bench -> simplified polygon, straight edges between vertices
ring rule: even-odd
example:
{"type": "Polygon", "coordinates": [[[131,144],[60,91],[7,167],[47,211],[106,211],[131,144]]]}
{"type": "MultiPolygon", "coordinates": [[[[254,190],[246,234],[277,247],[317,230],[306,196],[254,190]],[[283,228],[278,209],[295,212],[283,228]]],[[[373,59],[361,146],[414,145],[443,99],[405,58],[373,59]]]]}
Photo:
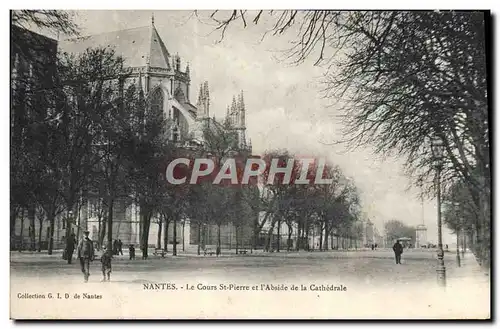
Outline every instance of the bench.
{"type": "Polygon", "coordinates": [[[204,255],[205,257],[208,253],[209,256],[213,256],[215,253],[212,249],[208,248],[206,249],[204,249],[204,255]]]}
{"type": "Polygon", "coordinates": [[[238,250],[239,254],[247,254],[248,251],[246,250],[239,250],[239,252],[238,250]]]}
{"type": "Polygon", "coordinates": [[[157,256],[160,255],[163,259],[165,256],[165,251],[166,250],[162,249],[155,248],[154,253],[153,251],[153,255],[157,256]]]}

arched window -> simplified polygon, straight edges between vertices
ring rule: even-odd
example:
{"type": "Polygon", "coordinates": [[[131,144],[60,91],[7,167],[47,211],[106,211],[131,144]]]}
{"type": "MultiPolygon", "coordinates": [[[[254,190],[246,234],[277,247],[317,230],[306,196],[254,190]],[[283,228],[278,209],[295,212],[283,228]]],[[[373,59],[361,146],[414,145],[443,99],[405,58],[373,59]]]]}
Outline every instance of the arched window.
{"type": "Polygon", "coordinates": [[[174,125],[172,137],[173,142],[175,142],[179,141],[179,129],[177,125],[175,127],[174,125]]]}
{"type": "Polygon", "coordinates": [[[164,98],[162,90],[159,88],[157,88],[153,93],[151,97],[151,110],[154,112],[159,113],[156,111],[160,111],[160,113],[163,109],[163,106],[164,98]]]}

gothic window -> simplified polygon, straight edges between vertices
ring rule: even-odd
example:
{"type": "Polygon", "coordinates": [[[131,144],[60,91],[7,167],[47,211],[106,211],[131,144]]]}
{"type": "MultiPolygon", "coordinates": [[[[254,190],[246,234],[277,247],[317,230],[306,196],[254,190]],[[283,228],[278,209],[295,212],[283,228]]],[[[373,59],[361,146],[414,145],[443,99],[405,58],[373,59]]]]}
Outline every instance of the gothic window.
{"type": "Polygon", "coordinates": [[[173,142],[177,142],[179,139],[179,130],[177,126],[176,125],[173,129],[173,142]]]}
{"type": "Polygon", "coordinates": [[[182,103],[186,102],[185,94],[184,93],[181,87],[179,86],[176,90],[174,96],[180,103],[182,103]]]}
{"type": "Polygon", "coordinates": [[[151,110],[154,112],[159,113],[156,111],[162,111],[163,109],[163,107],[164,99],[162,90],[159,88],[157,88],[153,93],[151,97],[151,110]]]}

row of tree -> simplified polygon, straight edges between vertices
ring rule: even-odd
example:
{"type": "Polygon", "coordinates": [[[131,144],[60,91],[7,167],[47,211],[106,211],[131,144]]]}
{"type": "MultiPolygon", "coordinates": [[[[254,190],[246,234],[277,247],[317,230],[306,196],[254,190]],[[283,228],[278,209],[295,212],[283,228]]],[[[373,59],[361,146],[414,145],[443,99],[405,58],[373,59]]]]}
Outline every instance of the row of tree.
{"type": "MultiPolygon", "coordinates": [[[[166,229],[188,219],[198,226],[199,236],[202,225],[217,225],[219,246],[221,226],[230,223],[238,229],[246,225],[253,226],[253,244],[267,221],[272,230],[285,222],[292,229],[294,222],[301,237],[306,240],[312,228],[320,228],[322,246],[328,247],[328,239],[334,232],[352,237],[356,235],[353,224],[358,218],[359,204],[354,185],[342,175],[339,168],[329,166],[327,170],[335,182],[329,186],[269,184],[259,185],[240,185],[235,188],[207,183],[174,186],[167,184],[165,177],[166,164],[177,157],[210,155],[218,168],[229,157],[238,156],[245,161],[251,154],[239,148],[238,138],[229,121],[207,120],[204,127],[204,144],[185,149],[167,139],[167,134],[172,123],[164,117],[163,108],[152,105],[150,95],[144,95],[141,86],[133,82],[130,71],[123,67],[123,59],[115,55],[113,50],[101,48],[89,49],[78,55],[47,53],[47,47],[39,36],[12,25],[14,63],[12,67],[11,148],[11,237],[14,237],[16,220],[27,215],[30,220],[30,238],[33,249],[35,245],[35,219],[49,224],[48,253],[52,254],[56,219],[62,217],[65,221],[67,238],[77,223],[74,218],[89,201],[99,224],[99,244],[107,243],[107,248],[112,248],[115,208],[136,204],[140,210],[140,245],[146,257],[151,222],[154,218],[166,229]],[[258,219],[261,211],[265,211],[264,219],[258,219]]],[[[13,13],[13,23],[30,21],[41,26],[57,29],[65,25],[70,30],[74,28],[68,17],[56,11],[22,11],[13,13]]],[[[265,155],[285,160],[294,158],[286,152],[278,151],[265,155]]],[[[177,229],[173,229],[173,255],[177,253],[177,229]]],[[[163,237],[167,246],[168,231],[163,237]]]]}
{"type": "Polygon", "coordinates": [[[207,17],[197,12],[199,20],[214,23],[224,38],[232,24],[241,23],[246,29],[265,20],[272,25],[266,36],[290,39],[291,48],[283,52],[286,60],[300,65],[310,59],[325,67],[325,96],[344,108],[339,118],[345,123],[344,139],[339,141],[351,147],[367,146],[384,155],[396,155],[406,160],[406,168],[413,184],[422,188],[423,194],[432,197],[436,195],[436,179],[435,161],[442,161],[440,175],[445,195],[462,205],[459,209],[461,226],[474,236],[472,249],[479,260],[488,267],[490,258],[491,214],[491,175],[488,83],[487,68],[491,35],[491,21],[487,12],[431,11],[340,11],[314,10],[256,11],[235,10],[211,12],[207,17]],[[431,141],[437,139],[444,145],[444,157],[438,160],[431,152],[431,141]]]}

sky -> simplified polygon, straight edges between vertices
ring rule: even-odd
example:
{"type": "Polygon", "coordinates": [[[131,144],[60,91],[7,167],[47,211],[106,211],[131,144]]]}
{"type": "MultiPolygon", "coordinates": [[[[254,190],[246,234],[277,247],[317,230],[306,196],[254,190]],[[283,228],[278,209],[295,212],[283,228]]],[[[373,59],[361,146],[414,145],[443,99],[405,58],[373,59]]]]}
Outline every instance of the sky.
{"type": "MultiPolygon", "coordinates": [[[[347,152],[343,145],[333,144],[342,138],[341,131],[342,126],[337,117],[340,104],[334,99],[324,99],[321,92],[321,77],[325,69],[314,65],[314,57],[299,65],[294,65],[282,60],[282,51],[288,48],[294,35],[290,33],[278,36],[268,36],[262,40],[263,33],[270,27],[271,20],[261,19],[258,25],[251,24],[245,29],[240,21],[227,29],[223,38],[206,19],[199,19],[190,11],[76,11],[73,19],[80,25],[83,36],[150,25],[153,13],[155,26],[170,53],[181,56],[182,68],[189,61],[192,82],[190,99],[193,104],[197,101],[200,82],[208,81],[211,99],[211,116],[221,117],[225,115],[227,106],[231,104],[232,98],[243,90],[245,100],[247,124],[247,138],[251,139],[254,154],[263,154],[266,150],[287,149],[296,154],[324,157],[341,167],[345,175],[353,179],[359,190],[364,214],[374,223],[379,232],[383,232],[384,222],[395,219],[413,226],[423,223],[428,227],[427,237],[429,242],[437,243],[437,213],[436,200],[424,200],[423,204],[417,196],[418,190],[409,188],[410,182],[403,172],[403,159],[388,157],[383,159],[367,148],[347,152]]],[[[456,239],[443,225],[443,243],[452,245],[456,239]]],[[[201,12],[200,16],[207,17],[210,12],[201,12]]]]}

